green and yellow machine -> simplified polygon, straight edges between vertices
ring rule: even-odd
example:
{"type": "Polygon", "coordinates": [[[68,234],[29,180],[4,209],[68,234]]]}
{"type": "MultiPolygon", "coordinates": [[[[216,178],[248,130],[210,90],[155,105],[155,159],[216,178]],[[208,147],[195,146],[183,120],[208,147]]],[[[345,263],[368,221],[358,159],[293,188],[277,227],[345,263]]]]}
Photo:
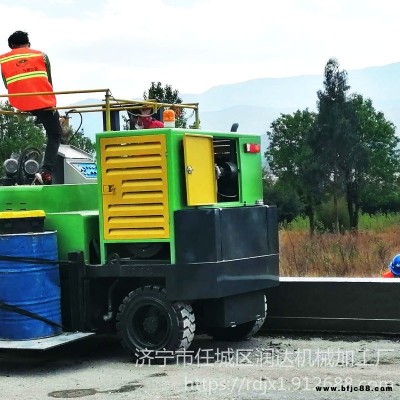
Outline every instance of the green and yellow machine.
{"type": "MultiPolygon", "coordinates": [[[[204,332],[219,340],[241,340],[251,337],[259,330],[266,317],[265,289],[277,285],[279,278],[277,208],[263,204],[261,147],[259,136],[232,132],[218,132],[206,130],[169,128],[120,130],[117,124],[119,111],[151,106],[156,112],[169,105],[152,102],[112,101],[107,97],[99,109],[104,115],[105,131],[96,135],[96,158],[70,146],[61,145],[56,180],[52,186],[37,186],[28,184],[10,185],[11,174],[0,189],[0,211],[18,217],[20,212],[44,211],[44,230],[57,232],[60,271],[62,324],[64,333],[80,332],[85,333],[116,331],[124,347],[131,353],[141,350],[181,350],[189,347],[196,332],[204,332]]],[[[195,126],[199,126],[197,104],[179,105],[195,110],[195,126]]]]}

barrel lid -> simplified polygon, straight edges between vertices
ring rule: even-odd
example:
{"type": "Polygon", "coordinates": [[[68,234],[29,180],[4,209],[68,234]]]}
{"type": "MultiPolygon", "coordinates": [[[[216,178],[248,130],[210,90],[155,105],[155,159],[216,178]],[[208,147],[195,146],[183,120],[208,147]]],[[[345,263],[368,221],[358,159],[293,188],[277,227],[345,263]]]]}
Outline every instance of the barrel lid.
{"type": "Polygon", "coordinates": [[[45,217],[45,213],[44,210],[24,210],[22,211],[6,211],[0,212],[0,219],[11,219],[32,218],[45,217]]]}

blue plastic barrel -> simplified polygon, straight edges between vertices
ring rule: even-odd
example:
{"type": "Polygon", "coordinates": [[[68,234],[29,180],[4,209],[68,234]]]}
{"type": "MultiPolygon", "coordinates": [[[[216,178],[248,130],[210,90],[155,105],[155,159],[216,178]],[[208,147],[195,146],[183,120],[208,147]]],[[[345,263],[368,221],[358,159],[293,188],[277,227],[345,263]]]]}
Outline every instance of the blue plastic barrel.
{"type": "MultiPolygon", "coordinates": [[[[30,261],[26,262],[21,260],[6,261],[0,260],[0,301],[38,315],[61,325],[60,286],[59,269],[58,264],[49,264],[43,261],[36,263],[30,261]]],[[[43,260],[58,260],[56,231],[36,233],[8,234],[0,235],[0,255],[5,256],[33,258],[43,260]]],[[[16,340],[31,339],[54,336],[61,333],[61,327],[53,326],[45,322],[0,308],[0,339],[16,340]]]]}

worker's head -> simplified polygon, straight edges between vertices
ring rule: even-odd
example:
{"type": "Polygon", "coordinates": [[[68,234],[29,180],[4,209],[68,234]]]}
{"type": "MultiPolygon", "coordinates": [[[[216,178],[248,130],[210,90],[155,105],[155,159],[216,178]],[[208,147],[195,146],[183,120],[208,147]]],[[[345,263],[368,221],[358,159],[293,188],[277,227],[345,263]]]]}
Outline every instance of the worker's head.
{"type": "Polygon", "coordinates": [[[128,111],[129,123],[129,128],[134,130],[137,129],[141,129],[143,128],[142,123],[141,114],[142,116],[141,109],[135,109],[131,111],[128,111]]]}
{"type": "Polygon", "coordinates": [[[140,114],[141,112],[142,117],[147,118],[145,117],[150,117],[153,111],[152,108],[148,107],[143,107],[145,108],[140,109],[140,114]]]}
{"type": "Polygon", "coordinates": [[[29,47],[30,45],[28,34],[28,33],[21,31],[17,31],[10,35],[8,39],[8,44],[11,49],[22,47],[29,47]]]}
{"type": "Polygon", "coordinates": [[[396,275],[400,276],[400,254],[397,254],[393,259],[389,265],[389,268],[394,275],[396,275]]]}
{"type": "Polygon", "coordinates": [[[140,115],[141,115],[138,119],[138,124],[143,127],[145,127],[151,122],[152,108],[145,108],[147,107],[140,109],[140,115]]]}

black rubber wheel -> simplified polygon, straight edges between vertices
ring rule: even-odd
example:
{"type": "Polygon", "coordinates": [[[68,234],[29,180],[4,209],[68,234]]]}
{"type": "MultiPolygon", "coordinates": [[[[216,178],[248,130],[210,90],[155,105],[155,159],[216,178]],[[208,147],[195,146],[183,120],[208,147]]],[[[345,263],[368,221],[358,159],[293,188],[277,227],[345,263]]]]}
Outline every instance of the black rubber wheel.
{"type": "Polygon", "coordinates": [[[220,328],[216,327],[207,329],[207,333],[211,336],[216,340],[221,341],[241,341],[249,339],[255,335],[261,328],[265,321],[267,313],[267,303],[266,298],[264,295],[265,309],[264,316],[256,320],[247,322],[242,324],[239,324],[234,327],[220,328]]]}
{"type": "Polygon", "coordinates": [[[118,335],[124,348],[133,354],[138,351],[146,349],[154,351],[163,350],[174,351],[187,349],[190,345],[194,337],[195,329],[195,317],[191,305],[180,301],[171,303],[167,301],[165,289],[158,286],[144,286],[133,291],[125,298],[119,308],[116,318],[117,323],[116,326],[118,335]]]}

